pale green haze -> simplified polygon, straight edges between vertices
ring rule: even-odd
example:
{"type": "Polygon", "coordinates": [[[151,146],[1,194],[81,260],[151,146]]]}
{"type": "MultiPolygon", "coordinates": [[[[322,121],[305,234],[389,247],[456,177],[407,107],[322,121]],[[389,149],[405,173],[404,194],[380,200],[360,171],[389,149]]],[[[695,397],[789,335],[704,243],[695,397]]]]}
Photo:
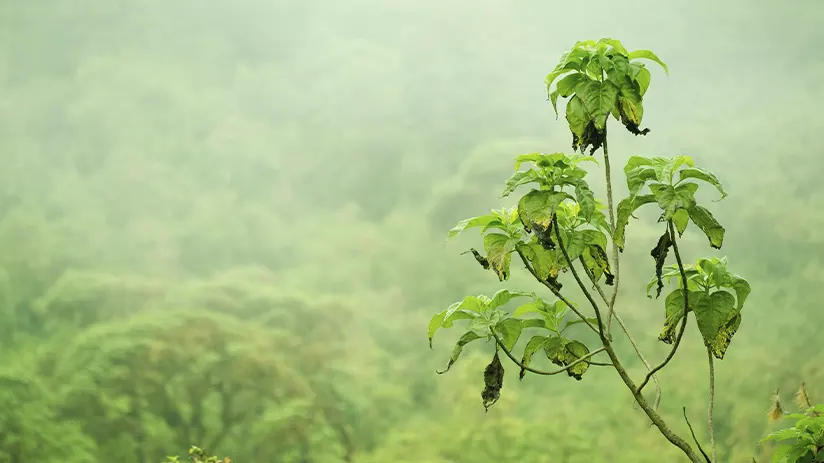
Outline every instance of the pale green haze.
{"type": "MultiPolygon", "coordinates": [[[[612,121],[609,143],[616,199],[628,195],[623,168],[629,156],[689,156],[719,177],[730,195],[721,202],[712,187],[698,193],[727,231],[721,251],[693,226],[679,243],[686,262],[720,255],[753,286],[739,328],[723,360],[716,360],[715,430],[720,463],[767,462],[774,446],[756,441],[779,426],[767,420],[771,394],[780,387],[786,411],[794,411],[793,394],[803,379],[813,401],[824,402],[824,112],[824,4],[819,0],[528,1],[414,0],[0,0],[0,463],[159,463],[196,445],[238,463],[650,463],[686,461],[649,421],[612,368],[592,367],[580,382],[564,375],[518,379],[518,367],[507,360],[501,399],[485,413],[482,402],[483,372],[496,347],[482,340],[468,345],[451,371],[439,376],[464,328],[442,329],[428,348],[428,319],[468,295],[491,295],[501,288],[533,291],[551,301],[554,297],[513,258],[511,278],[503,283],[462,252],[483,246],[476,228],[446,243],[447,231],[460,220],[516,203],[522,193],[499,197],[517,154],[573,152],[562,105],[557,119],[547,98],[545,76],[578,40],[619,39],[629,49],[651,49],[669,65],[669,76],[651,62],[652,83],[644,98],[645,137],[634,136],[612,121]]],[[[665,321],[664,298],[648,299],[643,292],[655,268],[650,252],[662,230],[654,210],[641,210],[628,227],[617,307],[651,362],[660,363],[670,348],[657,340],[665,321]]],[[[685,406],[698,438],[707,449],[708,364],[701,336],[693,324],[661,378],[661,413],[673,430],[694,445],[681,411],[685,406]]],[[[646,371],[619,330],[615,347],[636,382],[646,371]]],[[[604,197],[603,169],[591,164],[588,178],[597,196],[604,197]]],[[[582,310],[589,308],[578,292],[569,293],[582,310]]],[[[535,367],[555,367],[536,355],[535,367]]],[[[565,288],[576,283],[563,273],[565,288]]]]}

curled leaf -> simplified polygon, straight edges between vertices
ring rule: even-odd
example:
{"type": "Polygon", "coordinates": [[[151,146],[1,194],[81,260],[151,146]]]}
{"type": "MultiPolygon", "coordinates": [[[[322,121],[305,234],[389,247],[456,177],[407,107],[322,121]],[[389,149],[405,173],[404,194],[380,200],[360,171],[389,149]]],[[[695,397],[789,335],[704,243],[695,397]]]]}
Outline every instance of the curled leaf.
{"type": "Polygon", "coordinates": [[[655,247],[651,250],[650,254],[655,261],[655,269],[657,281],[657,293],[656,297],[659,297],[664,286],[662,278],[663,268],[669,249],[672,245],[671,236],[670,238],[669,230],[666,230],[659,239],[655,247]]]}
{"type": "Polygon", "coordinates": [[[453,364],[457,361],[461,354],[464,346],[469,343],[478,339],[480,339],[483,337],[472,331],[468,331],[461,337],[454,347],[448,363],[445,369],[437,372],[438,374],[442,374],[448,372],[453,364]]]}
{"type": "Polygon", "coordinates": [[[502,365],[497,350],[491,362],[484,370],[484,388],[481,395],[482,397],[484,408],[488,411],[489,407],[496,403],[500,396],[500,392],[502,388],[504,373],[504,369],[502,365]]]}

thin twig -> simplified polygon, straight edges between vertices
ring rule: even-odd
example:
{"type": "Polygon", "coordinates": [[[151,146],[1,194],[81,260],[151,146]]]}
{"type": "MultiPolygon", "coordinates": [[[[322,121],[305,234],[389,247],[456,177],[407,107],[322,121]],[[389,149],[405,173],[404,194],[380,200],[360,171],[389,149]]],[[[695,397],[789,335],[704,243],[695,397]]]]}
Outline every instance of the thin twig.
{"type": "Polygon", "coordinates": [[[552,219],[554,231],[558,241],[558,246],[565,258],[571,272],[579,287],[583,292],[585,296],[592,306],[595,313],[598,324],[598,331],[602,340],[605,345],[609,344],[602,318],[600,308],[588,290],[578,274],[568,254],[559,231],[559,226],[557,220],[557,216],[553,215],[552,219]]]}
{"type": "Polygon", "coordinates": [[[712,463],[709,457],[703,449],[700,443],[697,439],[692,426],[688,419],[686,411],[686,407],[683,407],[683,414],[694,441],[696,444],[699,450],[706,460],[707,463],[712,463]]]}
{"type": "Polygon", "coordinates": [[[598,329],[590,323],[588,319],[565,297],[555,288],[547,283],[546,281],[542,280],[526,258],[521,250],[517,248],[517,252],[527,269],[533,276],[537,280],[549,289],[553,294],[573,311],[593,332],[598,333],[598,329]]]}
{"type": "MultiPolygon", "coordinates": [[[[649,372],[653,369],[641,350],[639,346],[630,332],[627,326],[620,315],[613,309],[612,313],[630,342],[637,355],[649,372]]],[[[607,298],[602,288],[596,282],[593,274],[583,265],[585,272],[592,282],[596,291],[604,302],[608,303],[607,298]]],[[[656,387],[656,394],[653,407],[656,411],[660,404],[662,393],[660,382],[657,375],[653,375],[652,378],[656,387]]]]}
{"type": "Polygon", "coordinates": [[[495,339],[498,346],[514,363],[523,369],[535,374],[550,376],[565,372],[574,366],[582,362],[586,362],[587,359],[605,350],[603,347],[597,349],[587,354],[562,368],[551,371],[546,371],[535,369],[525,365],[515,357],[512,354],[505,346],[498,336],[494,331],[490,330],[491,334],[495,339]]]}
{"type": "Polygon", "coordinates": [[[712,351],[710,347],[707,347],[709,370],[709,380],[710,378],[709,393],[708,423],[711,446],[712,461],[713,463],[717,461],[717,451],[714,433],[713,416],[715,385],[714,360],[712,351]]]}
{"type": "Polygon", "coordinates": [[[685,330],[687,322],[689,309],[688,290],[688,283],[677,242],[673,225],[669,220],[668,227],[673,248],[677,263],[681,276],[684,295],[684,311],[680,326],[671,350],[663,362],[651,370],[647,375],[639,387],[637,392],[640,392],[647,383],[652,375],[666,366],[674,356],[679,346],[685,330]]]}

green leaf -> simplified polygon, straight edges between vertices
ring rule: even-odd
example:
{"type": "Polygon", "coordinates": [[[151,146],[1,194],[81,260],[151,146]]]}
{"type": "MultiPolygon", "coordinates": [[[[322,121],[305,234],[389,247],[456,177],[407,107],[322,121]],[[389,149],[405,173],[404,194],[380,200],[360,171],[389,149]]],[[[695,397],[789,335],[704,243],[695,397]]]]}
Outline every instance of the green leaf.
{"type": "MultiPolygon", "coordinates": [[[[566,365],[570,364],[579,359],[589,354],[589,350],[586,345],[576,340],[573,340],[566,345],[566,349],[568,354],[566,365]]],[[[590,362],[584,361],[575,365],[568,370],[568,375],[575,378],[577,380],[581,380],[583,375],[587,370],[590,362]]]]}
{"type": "Polygon", "coordinates": [[[575,193],[578,203],[585,218],[589,223],[591,220],[596,207],[596,201],[593,193],[585,181],[581,180],[576,184],[575,193]]]}
{"type": "Polygon", "coordinates": [[[567,193],[544,190],[532,190],[520,199],[518,206],[518,212],[522,223],[529,229],[533,228],[536,224],[543,228],[549,228],[554,214],[560,203],[566,199],[571,198],[567,193]]]}
{"type": "Polygon", "coordinates": [[[651,74],[642,63],[630,63],[628,67],[631,79],[639,85],[639,94],[643,97],[648,89],[651,81],[651,74]]]}
{"type": "MultiPolygon", "coordinates": [[[[564,327],[562,331],[566,330],[568,327],[584,323],[584,320],[580,319],[581,318],[576,318],[576,319],[566,322],[564,327]]],[[[598,326],[598,322],[597,318],[593,317],[587,318],[587,320],[590,324],[591,324],[596,327],[598,326]]]]}
{"type": "Polygon", "coordinates": [[[505,305],[513,299],[521,297],[535,297],[534,293],[530,292],[518,291],[512,291],[505,289],[501,289],[494,294],[488,306],[488,310],[496,309],[505,305]]]}
{"type": "Polygon", "coordinates": [[[514,247],[518,240],[514,239],[507,235],[496,233],[489,233],[484,236],[484,244],[487,254],[487,259],[491,268],[499,278],[499,281],[504,281],[508,279],[511,256],[510,252],[514,247]]]}
{"type": "Polygon", "coordinates": [[[613,82],[609,81],[600,82],[598,81],[588,81],[579,83],[575,90],[577,95],[581,100],[586,110],[590,117],[594,122],[596,129],[603,131],[605,127],[607,118],[611,110],[616,103],[616,99],[618,95],[619,89],[613,82]]]}
{"type": "Polygon", "coordinates": [[[715,187],[721,195],[720,199],[724,199],[727,195],[719,179],[712,173],[696,167],[690,167],[681,170],[679,173],[679,181],[683,181],[687,179],[692,178],[704,181],[715,187]]]}
{"type": "Polygon", "coordinates": [[[471,342],[483,337],[472,331],[468,331],[461,337],[454,347],[448,363],[446,368],[441,371],[437,371],[438,374],[442,374],[448,372],[453,364],[457,361],[461,354],[464,346],[471,342]]]}
{"type": "Polygon", "coordinates": [[[432,346],[432,340],[436,332],[440,328],[450,328],[454,321],[462,319],[470,319],[479,317],[481,313],[487,311],[487,305],[482,300],[475,296],[467,296],[462,301],[454,303],[445,310],[434,315],[430,321],[428,328],[428,335],[430,346],[432,346]]]}
{"type": "Polygon", "coordinates": [[[561,269],[566,268],[560,264],[558,257],[559,252],[548,250],[538,243],[518,244],[518,248],[523,254],[541,280],[545,281],[549,278],[556,279],[561,269]]]}
{"type": "Polygon", "coordinates": [[[683,209],[678,209],[675,213],[672,218],[674,224],[679,235],[682,236],[687,227],[690,218],[687,210],[683,209]]]}
{"type": "MultiPolygon", "coordinates": [[[[675,341],[676,329],[684,316],[685,311],[684,304],[684,290],[679,288],[671,292],[665,299],[665,320],[664,327],[658,338],[661,341],[667,344],[671,344],[675,341]]],[[[703,293],[697,292],[690,292],[689,295],[691,306],[699,301],[703,297],[703,293]]]]}
{"type": "Polygon", "coordinates": [[[655,62],[661,66],[664,70],[668,76],[668,70],[667,65],[656,56],[652,51],[648,50],[636,50],[629,53],[628,56],[629,60],[640,59],[647,59],[655,62]]]}
{"type": "MultiPolygon", "coordinates": [[[[525,347],[521,362],[525,366],[529,366],[534,353],[542,348],[546,340],[550,339],[545,336],[533,336],[527,343],[525,347]]],[[[524,378],[526,371],[522,367],[519,375],[520,379],[524,378]]]]}
{"type": "Polygon", "coordinates": [[[695,313],[698,326],[706,345],[711,347],[717,344],[716,338],[722,328],[726,327],[736,313],[735,306],[735,297],[730,293],[726,291],[717,291],[706,297],[703,298],[692,308],[695,313]]]}
{"type": "Polygon", "coordinates": [[[707,237],[712,248],[720,249],[723,243],[725,229],[721,226],[707,209],[699,205],[694,204],[687,209],[692,222],[702,230],[707,237]]]}
{"type": "Polygon", "coordinates": [[[637,194],[647,182],[657,179],[655,171],[651,166],[639,166],[625,173],[630,196],[638,195],[637,194]]]}
{"type": "Polygon", "coordinates": [[[448,232],[447,240],[451,239],[458,235],[466,229],[476,227],[481,227],[486,225],[490,222],[496,218],[492,215],[487,215],[483,216],[480,216],[467,219],[461,221],[454,227],[448,232]]]}
{"type": "Polygon", "coordinates": [[[668,159],[663,168],[659,181],[668,183],[672,183],[674,173],[683,165],[686,165],[690,168],[694,168],[694,161],[690,156],[684,155],[679,155],[668,159]]]}
{"type": "Polygon", "coordinates": [[[671,219],[677,210],[682,209],[689,209],[695,205],[695,201],[694,194],[697,189],[697,185],[692,183],[681,184],[677,186],[668,185],[658,183],[650,185],[650,189],[655,197],[659,206],[664,212],[661,220],[666,221],[671,219]]]}
{"type": "Polygon", "coordinates": [[[571,131],[579,140],[584,138],[587,126],[592,119],[591,115],[587,110],[581,98],[577,94],[568,101],[566,108],[566,117],[571,131]]]}
{"type": "Polygon", "coordinates": [[[655,196],[651,195],[638,195],[632,197],[626,198],[619,202],[617,209],[617,213],[616,228],[613,239],[622,252],[625,245],[625,229],[629,222],[629,218],[632,216],[633,212],[643,205],[656,202],[655,196]]]}
{"type": "Polygon", "coordinates": [[[523,329],[522,321],[516,318],[508,318],[503,320],[495,325],[495,330],[501,338],[501,341],[507,350],[511,351],[514,346],[517,342],[523,329]]]}
{"type": "Polygon", "coordinates": [[[740,311],[742,308],[744,303],[751,291],[751,288],[747,280],[737,275],[732,275],[732,283],[731,285],[735,292],[737,301],[736,310],[740,311]]]}
{"type": "Polygon", "coordinates": [[[603,38],[598,41],[599,44],[604,43],[612,47],[615,52],[619,53],[624,56],[628,56],[628,52],[626,48],[622,45],[620,41],[616,39],[607,38],[603,38]]]}
{"type": "Polygon", "coordinates": [[[556,90],[550,93],[550,99],[557,117],[558,114],[557,107],[557,100],[559,96],[565,98],[571,96],[574,92],[576,86],[585,79],[583,75],[579,73],[575,73],[566,76],[559,81],[556,86],[556,90]]]}
{"type": "Polygon", "coordinates": [[[506,197],[520,186],[535,182],[540,184],[544,184],[544,180],[540,174],[540,173],[530,168],[529,170],[516,172],[506,181],[504,190],[501,197],[506,197]]]}
{"type": "Polygon", "coordinates": [[[542,300],[536,298],[536,300],[523,304],[517,307],[513,313],[513,317],[520,317],[526,314],[531,313],[540,313],[546,311],[545,304],[542,300]]]}

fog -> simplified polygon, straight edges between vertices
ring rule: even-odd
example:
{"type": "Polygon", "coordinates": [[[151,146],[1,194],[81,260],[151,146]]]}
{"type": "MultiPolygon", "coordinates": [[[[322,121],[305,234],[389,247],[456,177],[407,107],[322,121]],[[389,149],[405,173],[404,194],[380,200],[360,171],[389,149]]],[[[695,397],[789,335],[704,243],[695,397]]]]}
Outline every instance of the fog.
{"type": "MultiPolygon", "coordinates": [[[[685,458],[648,421],[612,368],[592,368],[580,382],[564,375],[518,379],[518,367],[508,362],[501,398],[487,413],[482,405],[483,373],[495,343],[471,343],[448,373],[440,375],[462,330],[440,330],[430,350],[426,336],[429,317],[464,297],[511,288],[553,297],[513,260],[511,278],[504,283],[461,252],[483,246],[475,230],[445,245],[446,233],[457,221],[516,203],[520,195],[499,198],[516,155],[532,152],[572,152],[569,127],[548,101],[544,77],[577,41],[613,37],[630,49],[651,49],[669,66],[668,74],[651,62],[652,83],[644,98],[644,137],[613,129],[608,138],[616,199],[628,195],[622,168],[630,156],[689,156],[719,177],[730,196],[718,203],[715,191],[701,198],[727,230],[722,250],[711,250],[700,230],[689,228],[680,243],[686,262],[720,255],[753,286],[741,324],[723,360],[716,360],[715,434],[720,462],[767,461],[774,446],[755,442],[778,426],[766,420],[771,394],[779,387],[791,409],[791,392],[804,380],[813,401],[824,402],[824,287],[824,159],[821,148],[824,59],[824,5],[814,0],[622,2],[298,0],[45,2],[0,1],[0,344],[0,462],[157,462],[197,445],[239,463],[658,462],[685,458]]],[[[663,300],[645,298],[644,287],[655,269],[649,251],[662,231],[656,213],[640,211],[628,227],[617,306],[651,363],[660,363],[670,348],[657,340],[665,318],[663,300]]],[[[673,361],[660,373],[663,418],[683,438],[690,435],[681,410],[686,407],[700,441],[706,442],[707,353],[693,323],[673,361]]],[[[623,336],[616,333],[618,352],[637,382],[646,371],[623,336]]],[[[604,196],[602,171],[592,167],[589,181],[599,198],[604,196]]]]}

